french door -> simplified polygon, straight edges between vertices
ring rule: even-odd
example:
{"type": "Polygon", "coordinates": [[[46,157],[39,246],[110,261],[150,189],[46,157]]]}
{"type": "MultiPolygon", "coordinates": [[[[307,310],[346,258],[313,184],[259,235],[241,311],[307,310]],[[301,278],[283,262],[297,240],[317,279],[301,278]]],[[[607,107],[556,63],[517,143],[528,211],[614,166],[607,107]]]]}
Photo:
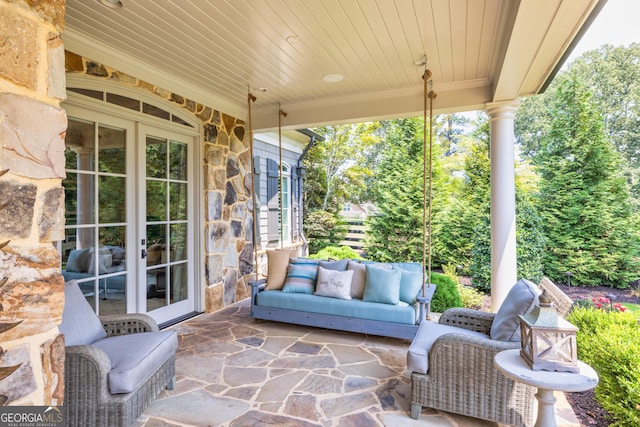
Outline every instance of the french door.
{"type": "Polygon", "coordinates": [[[60,245],[62,257],[62,272],[66,280],[77,280],[85,296],[98,314],[148,313],[159,323],[167,322],[195,311],[194,266],[194,191],[193,136],[175,131],[168,126],[159,126],[71,105],[65,105],[69,120],[65,150],[67,176],[64,181],[66,217],[65,239],[60,245]]]}
{"type": "Polygon", "coordinates": [[[145,287],[139,290],[139,300],[145,302],[145,311],[151,313],[161,322],[173,319],[194,311],[193,262],[189,262],[193,256],[194,242],[193,215],[194,191],[192,187],[194,181],[189,174],[194,169],[191,160],[189,139],[177,133],[141,125],[139,131],[138,158],[138,168],[140,179],[138,183],[138,222],[141,226],[140,247],[140,268],[138,272],[138,283],[146,283],[145,287]]]}

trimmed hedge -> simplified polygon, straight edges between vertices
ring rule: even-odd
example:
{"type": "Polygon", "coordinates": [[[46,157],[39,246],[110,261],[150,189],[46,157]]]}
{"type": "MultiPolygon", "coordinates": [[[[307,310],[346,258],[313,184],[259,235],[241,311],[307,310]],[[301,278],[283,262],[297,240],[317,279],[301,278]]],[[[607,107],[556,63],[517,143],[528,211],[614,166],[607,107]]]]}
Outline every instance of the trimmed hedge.
{"type": "Polygon", "coordinates": [[[607,312],[591,308],[575,307],[567,319],[579,328],[577,338],[579,359],[593,367],[600,377],[598,385],[595,390],[596,399],[609,414],[612,422],[611,426],[623,427],[640,425],[640,326],[635,316],[629,313],[613,312],[607,312]]]}

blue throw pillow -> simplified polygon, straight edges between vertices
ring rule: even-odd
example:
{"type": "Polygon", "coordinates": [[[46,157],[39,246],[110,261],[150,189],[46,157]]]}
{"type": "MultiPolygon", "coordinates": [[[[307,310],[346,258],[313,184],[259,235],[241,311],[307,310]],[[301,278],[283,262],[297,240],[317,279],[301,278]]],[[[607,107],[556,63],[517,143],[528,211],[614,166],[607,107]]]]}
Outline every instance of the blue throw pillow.
{"type": "Polygon", "coordinates": [[[400,300],[409,304],[415,303],[417,294],[422,288],[422,281],[423,273],[413,271],[401,270],[400,291],[400,300]]]}
{"type": "Polygon", "coordinates": [[[317,267],[320,261],[320,260],[308,258],[298,257],[296,258],[291,258],[289,261],[290,264],[303,265],[308,265],[315,266],[317,267]]]}
{"type": "Polygon", "coordinates": [[[318,265],[323,268],[329,270],[342,271],[346,271],[348,266],[348,259],[342,259],[344,260],[328,261],[320,261],[318,265]]]}
{"type": "Polygon", "coordinates": [[[392,270],[366,265],[366,274],[367,278],[363,297],[363,301],[373,302],[398,305],[400,301],[400,290],[401,270],[392,270]]]}
{"type": "Polygon", "coordinates": [[[282,292],[289,293],[302,293],[313,294],[317,275],[317,266],[315,265],[301,264],[303,265],[295,264],[289,264],[285,281],[282,292]]]}

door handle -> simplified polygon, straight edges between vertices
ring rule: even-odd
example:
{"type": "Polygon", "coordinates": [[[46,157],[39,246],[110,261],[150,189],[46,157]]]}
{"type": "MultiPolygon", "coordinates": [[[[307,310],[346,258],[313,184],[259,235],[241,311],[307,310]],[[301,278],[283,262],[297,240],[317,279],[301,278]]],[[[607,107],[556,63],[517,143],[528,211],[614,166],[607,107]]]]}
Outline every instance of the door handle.
{"type": "Polygon", "coordinates": [[[147,249],[142,249],[141,252],[141,258],[143,258],[143,259],[147,257],[148,253],[146,250],[147,249]]]}

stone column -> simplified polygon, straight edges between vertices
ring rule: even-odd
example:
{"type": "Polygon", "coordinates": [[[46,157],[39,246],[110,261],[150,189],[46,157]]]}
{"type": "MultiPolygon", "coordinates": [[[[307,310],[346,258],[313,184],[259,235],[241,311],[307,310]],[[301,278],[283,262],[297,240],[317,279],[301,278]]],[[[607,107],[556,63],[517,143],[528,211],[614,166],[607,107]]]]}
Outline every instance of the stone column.
{"type": "Polygon", "coordinates": [[[515,199],[514,115],[518,105],[516,101],[490,103],[485,106],[490,118],[490,143],[491,175],[490,179],[491,191],[491,285],[492,311],[497,311],[511,288],[517,280],[515,199]]]}
{"type": "Polygon", "coordinates": [[[65,96],[64,49],[59,34],[64,26],[64,2],[56,0],[43,0],[35,2],[0,1],[0,127],[0,368],[0,405],[54,406],[64,404],[64,338],[59,332],[64,299],[64,281],[59,269],[60,257],[53,243],[64,238],[64,191],[61,185],[65,167],[64,140],[67,123],[66,116],[59,104],[65,96]]]}

